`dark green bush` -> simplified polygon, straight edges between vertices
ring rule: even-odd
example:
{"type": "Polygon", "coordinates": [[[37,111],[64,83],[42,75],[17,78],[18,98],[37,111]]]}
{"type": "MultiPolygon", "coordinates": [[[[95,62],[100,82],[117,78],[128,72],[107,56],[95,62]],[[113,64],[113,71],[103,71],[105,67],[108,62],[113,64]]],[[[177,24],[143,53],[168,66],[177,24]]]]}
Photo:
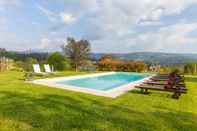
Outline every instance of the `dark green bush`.
{"type": "Polygon", "coordinates": [[[66,60],[64,56],[58,52],[56,52],[52,54],[48,57],[47,62],[49,65],[53,66],[54,70],[61,71],[65,69],[71,68],[70,67],[68,60],[66,60]]]}

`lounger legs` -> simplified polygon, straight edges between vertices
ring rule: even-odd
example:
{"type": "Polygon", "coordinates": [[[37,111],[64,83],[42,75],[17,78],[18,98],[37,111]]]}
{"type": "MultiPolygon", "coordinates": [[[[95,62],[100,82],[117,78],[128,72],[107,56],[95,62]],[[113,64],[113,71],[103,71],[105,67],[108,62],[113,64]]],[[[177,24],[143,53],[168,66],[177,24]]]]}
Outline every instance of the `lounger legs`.
{"type": "MultiPolygon", "coordinates": [[[[172,98],[179,99],[180,94],[181,96],[181,91],[177,89],[178,90],[175,90],[172,96],[172,98]]],[[[148,89],[142,88],[141,87],[141,92],[144,94],[148,94],[148,89]]]]}
{"type": "Polygon", "coordinates": [[[141,92],[145,94],[148,94],[148,89],[145,89],[141,88],[141,92]]]}
{"type": "Polygon", "coordinates": [[[148,94],[148,89],[145,89],[145,94],[148,94]]]}
{"type": "Polygon", "coordinates": [[[143,87],[142,89],[141,87],[141,93],[145,92],[144,91],[143,87]]]}
{"type": "Polygon", "coordinates": [[[173,95],[172,94],[172,98],[178,99],[180,95],[180,92],[175,91],[173,95]]]}
{"type": "MultiPolygon", "coordinates": [[[[181,94],[182,93],[178,90],[177,90],[173,93],[172,98],[177,99],[179,99],[179,97],[181,94]]],[[[141,92],[144,94],[148,94],[148,89],[141,88],[141,92]]]]}

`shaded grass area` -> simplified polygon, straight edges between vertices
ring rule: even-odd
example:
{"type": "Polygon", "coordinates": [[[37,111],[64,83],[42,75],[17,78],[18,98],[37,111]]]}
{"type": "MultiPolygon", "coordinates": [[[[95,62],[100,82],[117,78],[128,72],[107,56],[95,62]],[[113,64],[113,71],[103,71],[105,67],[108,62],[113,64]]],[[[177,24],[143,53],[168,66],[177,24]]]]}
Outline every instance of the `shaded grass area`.
{"type": "Polygon", "coordinates": [[[185,77],[186,81],[189,82],[197,82],[197,75],[193,76],[189,75],[185,77]]]}
{"type": "MultiPolygon", "coordinates": [[[[7,131],[24,131],[28,130],[37,131],[48,131],[83,130],[88,130],[92,131],[94,130],[103,131],[101,130],[115,131],[126,130],[124,131],[133,130],[131,131],[140,130],[146,131],[153,130],[184,131],[197,130],[197,81],[189,79],[187,84],[189,89],[188,94],[181,96],[179,100],[172,99],[169,93],[154,91],[147,95],[140,94],[138,90],[131,91],[115,99],[101,97],[75,92],[36,85],[28,84],[23,81],[23,73],[17,72],[6,72],[0,74],[0,130],[7,131]]],[[[64,75],[77,74],[73,72],[65,73],[64,71],[64,75]]]]}

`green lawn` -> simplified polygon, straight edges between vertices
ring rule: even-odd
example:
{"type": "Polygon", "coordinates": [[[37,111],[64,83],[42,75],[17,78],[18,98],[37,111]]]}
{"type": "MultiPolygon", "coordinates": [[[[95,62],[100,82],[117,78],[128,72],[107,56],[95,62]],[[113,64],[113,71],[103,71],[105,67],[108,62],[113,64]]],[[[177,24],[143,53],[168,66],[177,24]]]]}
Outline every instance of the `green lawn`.
{"type": "MultiPolygon", "coordinates": [[[[197,79],[187,78],[188,94],[181,96],[179,100],[171,99],[170,94],[163,92],[153,92],[147,95],[140,94],[139,91],[131,91],[115,99],[101,97],[75,92],[41,86],[25,83],[23,79],[24,74],[17,72],[5,72],[0,74],[0,131],[8,131],[6,130],[15,131],[31,130],[40,131],[57,131],[84,130],[88,130],[92,131],[96,130],[100,131],[104,130],[109,131],[133,131],[138,130],[144,131],[149,130],[164,131],[184,131],[197,130],[197,79]]],[[[76,74],[72,72],[64,73],[62,74],[65,75],[76,74]]]]}

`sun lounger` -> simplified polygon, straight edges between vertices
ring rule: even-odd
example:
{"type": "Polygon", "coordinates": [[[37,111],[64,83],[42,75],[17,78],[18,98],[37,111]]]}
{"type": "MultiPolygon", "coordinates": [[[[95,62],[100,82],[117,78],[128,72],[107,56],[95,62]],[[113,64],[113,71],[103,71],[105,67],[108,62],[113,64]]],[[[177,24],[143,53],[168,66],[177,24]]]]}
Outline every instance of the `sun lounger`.
{"type": "Polygon", "coordinates": [[[148,81],[143,83],[145,84],[138,86],[136,86],[136,88],[140,88],[142,91],[143,93],[145,89],[145,93],[147,93],[149,89],[150,90],[157,90],[162,91],[173,92],[173,96],[174,98],[178,98],[181,94],[182,93],[186,93],[187,91],[187,90],[184,84],[180,82],[182,82],[182,80],[180,78],[176,77],[176,79],[171,79],[169,78],[164,81],[159,81],[161,82],[155,81],[148,81]]]}
{"type": "Polygon", "coordinates": [[[53,73],[51,69],[49,64],[44,64],[44,69],[46,73],[53,73]]]}
{"type": "Polygon", "coordinates": [[[48,64],[44,64],[44,69],[46,73],[48,73],[52,74],[57,73],[53,71],[53,67],[52,69],[51,66],[48,64]]]}
{"type": "MultiPolygon", "coordinates": [[[[152,77],[151,80],[154,81],[167,81],[171,78],[169,77],[160,77],[154,76],[156,77],[152,77]]],[[[184,82],[184,77],[179,77],[179,76],[173,79],[179,79],[180,82],[184,82]]]]}
{"type": "MultiPolygon", "coordinates": [[[[154,81],[147,81],[142,84],[155,85],[165,85],[167,82],[166,81],[162,82],[154,81]]],[[[177,83],[176,86],[180,86],[185,87],[185,83],[180,82],[182,83],[177,83]]]]}
{"type": "Polygon", "coordinates": [[[165,76],[158,75],[153,77],[148,81],[144,82],[144,84],[153,85],[164,85],[168,83],[169,81],[174,84],[176,84],[177,88],[178,86],[181,87],[185,87],[186,90],[186,87],[184,81],[184,76],[180,76],[179,74],[165,74],[165,76]]]}
{"type": "Polygon", "coordinates": [[[184,86],[185,88],[185,83],[183,78],[178,77],[171,79],[172,78],[162,79],[153,78],[145,82],[144,83],[144,84],[159,85],[163,85],[167,84],[168,81],[171,81],[172,83],[176,83],[177,86],[184,86]]]}
{"type": "Polygon", "coordinates": [[[163,80],[171,78],[175,78],[184,79],[184,75],[182,75],[175,73],[172,73],[168,74],[159,74],[151,78],[155,79],[159,79],[163,80]]]}
{"type": "Polygon", "coordinates": [[[142,92],[147,93],[148,93],[148,90],[155,90],[159,91],[172,92],[173,93],[172,97],[178,99],[181,94],[181,93],[185,93],[187,92],[179,87],[165,88],[165,86],[157,86],[143,85],[139,85],[141,86],[136,86],[136,88],[140,88],[142,92]]]}
{"type": "Polygon", "coordinates": [[[41,72],[40,65],[38,64],[33,64],[33,72],[36,74],[43,74],[43,75],[47,73],[41,72]]]}

